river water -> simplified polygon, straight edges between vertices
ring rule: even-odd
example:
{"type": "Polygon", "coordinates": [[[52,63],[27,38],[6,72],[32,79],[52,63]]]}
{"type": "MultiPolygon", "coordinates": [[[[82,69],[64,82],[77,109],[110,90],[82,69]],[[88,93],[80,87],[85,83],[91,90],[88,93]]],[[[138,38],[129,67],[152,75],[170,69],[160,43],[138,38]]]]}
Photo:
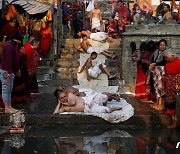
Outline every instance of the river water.
{"type": "Polygon", "coordinates": [[[103,129],[96,129],[96,127],[91,127],[88,129],[68,128],[64,129],[55,127],[37,127],[33,128],[29,126],[25,134],[13,134],[3,133],[1,128],[0,141],[0,150],[1,154],[87,154],[91,153],[100,154],[176,154],[174,153],[180,154],[180,144],[178,149],[176,146],[179,141],[180,143],[180,131],[176,130],[158,129],[159,130],[147,129],[139,129],[127,130],[113,129],[109,130],[103,129]]]}

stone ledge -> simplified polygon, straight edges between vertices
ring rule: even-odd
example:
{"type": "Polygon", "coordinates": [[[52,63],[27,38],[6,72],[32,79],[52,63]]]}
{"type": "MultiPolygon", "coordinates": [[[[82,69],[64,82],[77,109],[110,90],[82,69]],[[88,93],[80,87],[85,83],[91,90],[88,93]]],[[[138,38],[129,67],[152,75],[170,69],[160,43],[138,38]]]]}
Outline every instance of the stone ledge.
{"type": "MultiPolygon", "coordinates": [[[[96,117],[88,115],[76,115],[72,114],[66,115],[58,115],[38,114],[27,114],[26,117],[26,125],[30,125],[31,126],[36,125],[40,126],[47,125],[62,125],[80,126],[85,125],[83,126],[92,125],[100,126],[102,125],[106,126],[110,125],[117,126],[130,127],[128,126],[143,127],[151,127],[153,128],[159,126],[163,126],[167,125],[171,122],[169,118],[167,116],[163,115],[136,115],[132,117],[128,120],[117,124],[113,124],[106,121],[98,117],[96,117]]],[[[9,125],[9,116],[7,115],[0,115],[0,122],[2,126],[6,126],[9,125]]]]}

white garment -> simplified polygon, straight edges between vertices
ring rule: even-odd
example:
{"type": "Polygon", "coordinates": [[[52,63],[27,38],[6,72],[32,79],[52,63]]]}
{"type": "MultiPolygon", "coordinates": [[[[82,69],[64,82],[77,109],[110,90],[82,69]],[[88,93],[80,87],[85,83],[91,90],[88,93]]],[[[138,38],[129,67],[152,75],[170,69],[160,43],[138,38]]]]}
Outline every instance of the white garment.
{"type": "Polygon", "coordinates": [[[109,108],[105,106],[103,106],[103,102],[104,103],[108,101],[108,99],[107,95],[105,95],[101,93],[96,92],[90,89],[86,90],[80,90],[78,91],[83,92],[87,95],[84,97],[83,97],[85,104],[84,112],[87,113],[110,113],[110,108],[109,108]]]}
{"type": "Polygon", "coordinates": [[[103,67],[107,67],[104,65],[99,61],[98,62],[98,63],[93,66],[92,67],[88,69],[88,72],[89,76],[93,78],[97,78],[98,76],[99,75],[100,75],[102,71],[101,70],[99,65],[101,65],[101,63],[103,67]]]}
{"type": "MultiPolygon", "coordinates": [[[[66,114],[70,115],[68,114],[77,115],[90,115],[100,117],[105,120],[111,123],[119,123],[127,120],[134,115],[134,109],[131,104],[127,103],[125,99],[121,98],[122,99],[118,102],[114,100],[113,99],[110,103],[109,101],[107,105],[109,108],[116,107],[122,107],[122,110],[112,111],[114,112],[108,113],[100,113],[90,112],[91,111],[91,110],[87,108],[87,111],[90,111],[88,112],[65,112],[60,114],[66,114]]],[[[94,90],[88,89],[79,89],[80,92],[85,92],[88,96],[88,94],[92,94],[90,93],[94,90]]]]}
{"type": "Polygon", "coordinates": [[[91,33],[90,35],[90,39],[92,39],[98,41],[102,41],[106,39],[107,38],[107,34],[104,32],[97,32],[95,33],[91,33]]]}
{"type": "Polygon", "coordinates": [[[87,51],[86,52],[90,54],[93,52],[96,52],[97,54],[101,54],[102,51],[103,53],[104,49],[102,48],[97,48],[89,47],[87,51]]]}
{"type": "Polygon", "coordinates": [[[91,28],[92,30],[95,29],[100,31],[101,27],[100,20],[99,18],[92,18],[92,27],[91,28]]]}

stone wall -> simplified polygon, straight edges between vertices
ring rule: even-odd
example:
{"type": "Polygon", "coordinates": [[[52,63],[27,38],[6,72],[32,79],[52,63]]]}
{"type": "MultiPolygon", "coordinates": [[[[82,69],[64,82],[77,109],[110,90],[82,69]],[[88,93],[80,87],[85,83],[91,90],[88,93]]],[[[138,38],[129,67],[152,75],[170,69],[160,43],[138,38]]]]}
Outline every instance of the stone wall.
{"type": "Polygon", "coordinates": [[[140,44],[145,41],[147,42],[151,40],[155,41],[159,41],[161,39],[166,39],[168,44],[168,47],[173,49],[174,52],[179,56],[180,56],[180,25],[176,24],[173,24],[169,25],[166,24],[162,25],[129,25],[125,27],[125,31],[122,35],[122,78],[124,79],[125,83],[125,87],[129,87],[125,90],[134,93],[135,91],[136,71],[137,73],[136,65],[137,64],[132,61],[131,55],[132,55],[131,51],[130,44],[132,41],[136,43],[137,49],[139,49],[140,44]]]}

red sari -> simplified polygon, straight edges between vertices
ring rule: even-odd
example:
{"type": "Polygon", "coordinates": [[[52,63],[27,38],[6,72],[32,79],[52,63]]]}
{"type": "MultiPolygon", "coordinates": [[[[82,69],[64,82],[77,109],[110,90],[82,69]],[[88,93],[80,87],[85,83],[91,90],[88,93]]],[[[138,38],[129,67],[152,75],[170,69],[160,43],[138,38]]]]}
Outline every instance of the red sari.
{"type": "Polygon", "coordinates": [[[36,73],[37,68],[39,59],[38,52],[30,46],[29,42],[27,42],[24,46],[25,50],[26,60],[26,64],[27,72],[28,76],[26,80],[26,88],[28,93],[38,93],[39,91],[38,92],[38,87],[36,73]]]}
{"type": "Polygon", "coordinates": [[[40,45],[39,50],[41,54],[46,55],[48,53],[50,46],[51,38],[52,36],[51,27],[47,25],[46,24],[44,28],[42,25],[40,32],[40,45]]]}
{"type": "MultiPolygon", "coordinates": [[[[148,97],[149,86],[145,84],[146,79],[146,75],[142,68],[143,67],[141,66],[146,64],[138,63],[137,64],[137,72],[136,83],[135,94],[135,98],[141,99],[142,98],[148,97]]],[[[146,52],[143,57],[143,59],[149,60],[150,54],[149,52],[146,52]]]]}
{"type": "Polygon", "coordinates": [[[166,112],[164,113],[169,114],[175,114],[176,112],[176,101],[175,103],[176,97],[176,85],[180,86],[180,58],[176,58],[173,62],[168,62],[165,67],[166,74],[165,79],[166,96],[166,112]]]}
{"type": "Polygon", "coordinates": [[[141,66],[141,64],[137,64],[137,72],[136,85],[135,94],[135,98],[142,99],[140,98],[144,98],[148,96],[148,92],[149,86],[145,84],[146,79],[146,75],[143,70],[141,66]]]}

